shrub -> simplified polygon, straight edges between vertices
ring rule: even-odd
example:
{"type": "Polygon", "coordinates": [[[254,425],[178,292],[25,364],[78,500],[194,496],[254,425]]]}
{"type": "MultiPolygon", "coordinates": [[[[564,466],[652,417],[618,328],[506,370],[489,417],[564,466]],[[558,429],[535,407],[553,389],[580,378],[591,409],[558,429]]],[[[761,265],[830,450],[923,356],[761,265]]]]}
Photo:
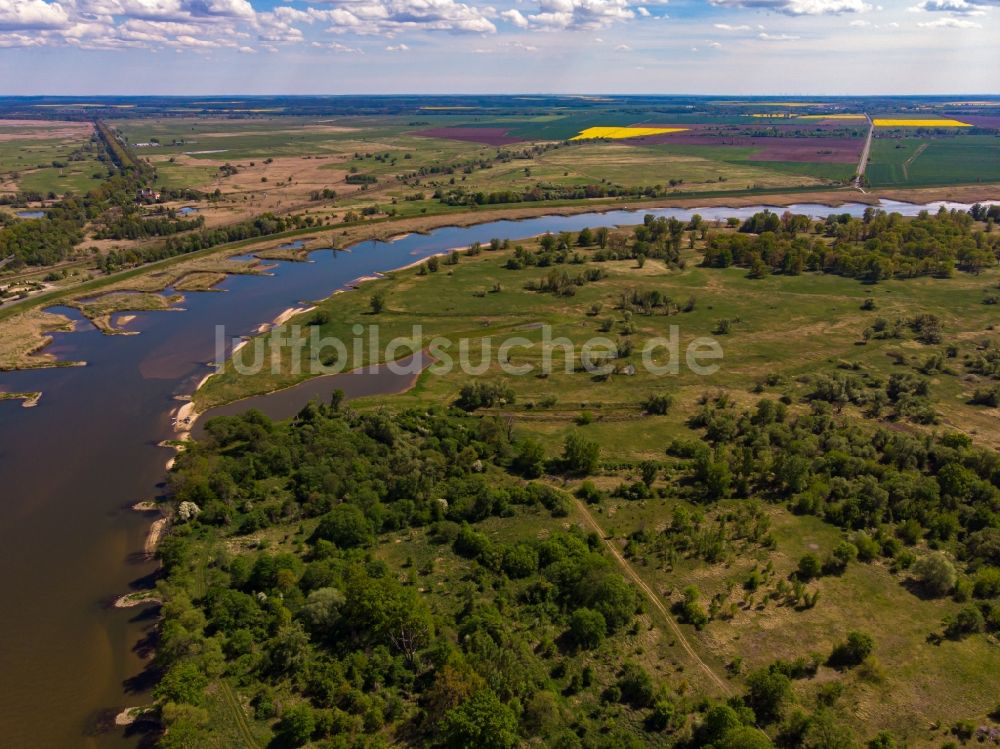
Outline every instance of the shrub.
{"type": "Polygon", "coordinates": [[[583,607],[575,610],[570,618],[569,627],[569,637],[576,646],[582,649],[593,649],[600,646],[607,632],[607,625],[604,617],[600,612],[583,607]]]}
{"type": "Polygon", "coordinates": [[[948,617],[945,621],[945,635],[952,639],[960,639],[968,635],[982,632],[985,628],[985,620],[981,611],[974,604],[961,609],[952,617],[948,617]]]}
{"type": "Polygon", "coordinates": [[[819,559],[815,554],[809,553],[804,556],[799,560],[796,575],[801,581],[808,581],[820,576],[822,569],[822,565],[819,559]]]}
{"type": "Polygon", "coordinates": [[[652,702],[655,695],[655,685],[649,674],[637,663],[630,661],[624,664],[618,680],[617,685],[620,690],[622,701],[634,707],[648,707],[652,702]]]}
{"type": "Polygon", "coordinates": [[[497,697],[492,690],[486,688],[477,692],[460,705],[447,712],[440,724],[440,733],[444,738],[444,745],[452,749],[465,749],[469,747],[478,747],[482,749],[512,749],[518,744],[517,719],[513,711],[497,697]]]}
{"type": "Polygon", "coordinates": [[[918,582],[931,594],[937,596],[943,596],[947,594],[954,588],[957,581],[957,572],[952,562],[941,552],[934,552],[919,559],[913,564],[911,569],[918,582]]]}
{"type": "Polygon", "coordinates": [[[784,707],[791,696],[791,683],[788,677],[779,672],[763,669],[750,673],[746,681],[748,691],[745,700],[760,721],[765,724],[773,722],[779,718],[784,707]]]}
{"type": "Polygon", "coordinates": [[[853,631],[849,633],[846,641],[835,646],[828,660],[829,665],[840,668],[847,668],[861,664],[872,652],[874,647],[874,642],[871,636],[865,633],[857,631],[853,631]]]}
{"type": "Polygon", "coordinates": [[[648,414],[653,415],[664,415],[668,413],[673,404],[673,397],[667,394],[650,394],[643,402],[643,411],[648,414]]]}

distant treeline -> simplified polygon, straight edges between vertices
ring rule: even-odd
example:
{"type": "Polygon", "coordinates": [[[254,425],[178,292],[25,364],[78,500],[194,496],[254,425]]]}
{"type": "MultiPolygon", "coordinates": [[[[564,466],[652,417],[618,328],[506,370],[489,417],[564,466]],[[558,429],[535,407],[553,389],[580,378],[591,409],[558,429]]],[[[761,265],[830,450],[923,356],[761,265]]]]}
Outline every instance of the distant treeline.
{"type": "Polygon", "coordinates": [[[759,212],[745,221],[736,233],[712,233],[708,238],[703,264],[713,267],[741,266],[758,276],[770,273],[796,274],[806,270],[833,273],[874,282],[894,277],[912,277],[924,275],[949,276],[956,268],[975,273],[996,263],[1000,255],[1000,235],[974,229],[974,216],[964,211],[942,209],[934,215],[924,211],[912,219],[869,208],[861,219],[846,214],[832,215],[818,224],[805,216],[786,213],[780,216],[770,211],[759,212]]]}
{"type": "Polygon", "coordinates": [[[193,252],[233,242],[272,235],[304,226],[305,222],[300,216],[280,217],[267,213],[249,221],[177,237],[169,237],[164,244],[150,247],[113,251],[104,256],[100,262],[101,269],[109,273],[118,270],[193,252]]]}

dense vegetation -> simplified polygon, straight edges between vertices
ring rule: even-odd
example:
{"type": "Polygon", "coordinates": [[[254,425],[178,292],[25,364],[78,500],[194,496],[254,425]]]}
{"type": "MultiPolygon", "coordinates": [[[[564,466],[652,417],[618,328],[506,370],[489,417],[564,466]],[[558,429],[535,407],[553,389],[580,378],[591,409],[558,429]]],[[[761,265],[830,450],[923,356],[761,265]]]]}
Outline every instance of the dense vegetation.
{"type": "MultiPolygon", "coordinates": [[[[167,730],[160,746],[209,746],[216,729],[206,708],[220,681],[240,684],[258,721],[272,730],[274,746],[380,746],[397,740],[410,745],[514,747],[531,738],[557,747],[684,746],[856,746],[856,740],[824,706],[795,705],[794,682],[814,675],[824,659],[781,661],[746,675],[744,694],[723,705],[686,691],[673,679],[653,676],[628,648],[645,618],[641,597],[603,553],[600,537],[576,529],[501,541],[479,527],[526,518],[530,528],[573,513],[573,499],[549,483],[518,478],[616,471],[600,465],[598,445],[571,432],[561,456],[549,458],[531,438],[513,439],[508,423],[494,416],[474,417],[460,411],[358,412],[343,408],[338,393],[330,405],[310,404],[292,422],[274,423],[256,412],[211,421],[205,438],[181,455],[170,482],[182,519],[163,544],[165,619],[158,659],[165,673],[156,693],[167,730]],[[442,566],[460,569],[461,587],[441,595],[427,577],[442,566]],[[408,538],[407,561],[392,563],[393,542],[408,538]]],[[[922,437],[867,427],[836,413],[818,393],[811,412],[793,415],[784,403],[764,398],[751,410],[740,410],[724,396],[705,397],[689,425],[701,435],[665,446],[674,478],[652,490],[663,467],[642,464],[643,481],[615,492],[626,500],[668,495],[686,499],[693,511],[677,513],[662,534],[637,534],[624,552],[631,556],[647,545],[656,555],[695,554],[711,564],[735,538],[763,548],[774,544],[760,501],[781,503],[844,528],[850,535],[825,560],[808,554],[779,590],[806,609],[818,603],[805,586],[819,576],[842,574],[845,566],[885,559],[929,596],[952,596],[968,604],[930,636],[960,638],[1000,629],[1000,458],[962,436],[922,437]],[[742,498],[743,510],[718,513],[718,533],[697,519],[700,511],[742,498]]],[[[866,631],[851,631],[826,659],[827,666],[845,672],[866,662],[878,644],[866,631]]],[[[691,587],[674,613],[698,629],[724,613],[715,599],[707,607],[691,587]]],[[[493,386],[463,389],[458,404],[467,410],[497,401],[493,386]]],[[[601,502],[603,493],[585,481],[578,493],[587,502],[601,502]]]]}
{"type": "Polygon", "coordinates": [[[949,276],[956,267],[969,272],[977,272],[996,263],[1000,255],[1000,236],[974,229],[974,217],[968,212],[942,208],[934,216],[925,211],[912,220],[880,210],[868,209],[860,220],[847,214],[832,215],[823,223],[814,225],[808,217],[786,213],[780,216],[768,211],[756,214],[741,225],[738,233],[712,235],[708,243],[703,264],[714,267],[740,266],[748,268],[752,274],[777,273],[797,274],[806,270],[833,273],[875,282],[885,279],[926,275],[949,276]]]}

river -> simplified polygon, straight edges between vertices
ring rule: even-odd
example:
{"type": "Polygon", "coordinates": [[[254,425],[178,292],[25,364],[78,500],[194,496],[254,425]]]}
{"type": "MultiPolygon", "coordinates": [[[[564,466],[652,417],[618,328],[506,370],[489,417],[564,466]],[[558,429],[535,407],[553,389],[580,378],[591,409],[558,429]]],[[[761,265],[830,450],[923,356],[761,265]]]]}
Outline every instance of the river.
{"type": "MultiPolygon", "coordinates": [[[[218,292],[186,293],[182,311],[137,313],[125,326],[141,335],[105,336],[71,310],[65,312],[79,321],[75,332],[56,334],[49,351],[63,359],[87,361],[87,366],[0,373],[0,391],[44,391],[39,406],[26,410],[16,401],[0,401],[0,567],[5,585],[0,630],[0,735],[7,749],[138,746],[141,736],[107,726],[109,717],[125,706],[147,704],[155,674],[147,669],[157,613],[155,607],[116,609],[109,604],[119,595],[147,584],[157,567],[141,553],[151,518],[130,510],[131,504],[160,494],[170,453],[157,444],[172,435],[171,413],[179,404],[175,397],[190,392],[206,373],[213,354],[215,325],[222,323],[231,334],[249,333],[290,306],[324,298],[358,278],[406,265],[422,257],[494,238],[516,238],[603,225],[639,223],[645,213],[687,219],[696,212],[706,219],[750,216],[757,208],[665,209],[595,213],[493,222],[464,228],[446,227],[425,235],[409,235],[388,243],[363,243],[346,252],[316,251],[308,263],[278,263],[272,276],[229,276],[218,292]]],[[[277,412],[288,413],[314,394],[325,398],[336,385],[325,381],[282,396],[277,412]]],[[[861,214],[867,206],[856,203],[835,208],[802,203],[786,209],[821,217],[833,213],[861,214]]],[[[885,208],[910,215],[938,207],[885,202],[885,208]]],[[[351,380],[348,389],[371,394],[382,388],[351,380]]]]}

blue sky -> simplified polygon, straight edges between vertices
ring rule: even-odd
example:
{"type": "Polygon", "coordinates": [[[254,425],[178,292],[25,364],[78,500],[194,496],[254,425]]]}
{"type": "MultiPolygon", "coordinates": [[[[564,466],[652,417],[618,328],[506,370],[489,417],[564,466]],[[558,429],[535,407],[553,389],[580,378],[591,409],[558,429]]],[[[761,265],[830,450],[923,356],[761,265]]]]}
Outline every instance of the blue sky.
{"type": "Polygon", "coordinates": [[[43,94],[380,93],[587,93],[865,94],[1000,93],[1000,0],[783,0],[503,0],[493,3],[469,0],[109,0],[0,0],[0,94],[43,94]]]}

